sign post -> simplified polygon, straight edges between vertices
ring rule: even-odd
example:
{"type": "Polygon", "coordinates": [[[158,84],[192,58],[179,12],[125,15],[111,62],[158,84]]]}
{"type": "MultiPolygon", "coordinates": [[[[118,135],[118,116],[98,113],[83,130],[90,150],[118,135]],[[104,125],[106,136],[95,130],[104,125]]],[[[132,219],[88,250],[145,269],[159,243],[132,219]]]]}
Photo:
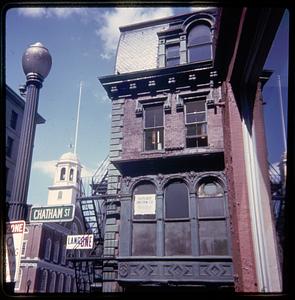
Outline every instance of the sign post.
{"type": "Polygon", "coordinates": [[[75,206],[72,204],[68,205],[52,206],[32,206],[31,211],[30,217],[30,221],[31,223],[36,222],[65,222],[72,221],[74,218],[75,206]]]}
{"type": "Polygon", "coordinates": [[[25,221],[21,220],[22,221],[16,221],[6,222],[5,246],[5,266],[6,282],[14,282],[18,281],[19,267],[20,269],[21,252],[22,246],[25,227],[25,221]]]}

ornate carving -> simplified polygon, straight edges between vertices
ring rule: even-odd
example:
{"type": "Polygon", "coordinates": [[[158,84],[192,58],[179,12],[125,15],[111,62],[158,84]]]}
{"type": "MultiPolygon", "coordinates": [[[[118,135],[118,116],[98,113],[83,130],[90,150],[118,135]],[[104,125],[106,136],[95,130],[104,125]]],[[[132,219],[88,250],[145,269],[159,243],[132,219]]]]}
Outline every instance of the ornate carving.
{"type": "Polygon", "coordinates": [[[118,271],[120,276],[122,277],[126,277],[129,273],[129,268],[128,264],[122,263],[119,265],[119,267],[118,271]]]}
{"type": "Polygon", "coordinates": [[[163,174],[159,173],[157,176],[157,178],[156,178],[159,184],[160,185],[161,185],[164,179],[165,178],[163,174]]]}
{"type": "Polygon", "coordinates": [[[193,182],[195,178],[197,173],[193,171],[191,171],[187,173],[187,178],[192,182],[193,182]]]}

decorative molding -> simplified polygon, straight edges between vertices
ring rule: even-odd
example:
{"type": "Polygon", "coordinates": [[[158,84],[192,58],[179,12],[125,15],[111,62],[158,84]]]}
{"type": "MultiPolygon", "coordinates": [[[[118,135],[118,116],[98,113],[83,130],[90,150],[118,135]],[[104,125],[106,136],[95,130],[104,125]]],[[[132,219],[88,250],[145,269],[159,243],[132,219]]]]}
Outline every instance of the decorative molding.
{"type": "Polygon", "coordinates": [[[223,261],[221,257],[220,261],[202,261],[196,261],[196,259],[192,259],[188,261],[183,261],[179,260],[175,261],[161,261],[157,260],[143,261],[119,261],[118,266],[118,280],[124,281],[124,280],[137,282],[138,281],[142,282],[145,281],[149,282],[154,280],[157,281],[162,281],[170,280],[196,282],[200,281],[217,282],[233,282],[233,267],[231,261],[227,262],[223,261]]]}

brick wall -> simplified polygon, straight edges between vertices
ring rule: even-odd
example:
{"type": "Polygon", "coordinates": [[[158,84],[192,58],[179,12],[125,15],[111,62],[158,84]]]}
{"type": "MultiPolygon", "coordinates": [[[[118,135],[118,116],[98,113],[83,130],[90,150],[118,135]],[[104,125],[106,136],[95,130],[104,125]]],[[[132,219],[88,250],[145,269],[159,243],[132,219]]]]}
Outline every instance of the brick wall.
{"type": "Polygon", "coordinates": [[[225,171],[228,183],[228,195],[230,218],[231,233],[232,239],[232,253],[234,265],[235,279],[235,290],[238,292],[257,292],[257,283],[252,239],[251,232],[251,228],[246,175],[243,143],[242,124],[239,112],[234,95],[232,91],[230,83],[223,83],[223,100],[225,104],[223,116],[224,147],[225,165],[225,171]]]}
{"type": "MultiPolygon", "coordinates": [[[[148,153],[143,151],[143,116],[136,117],[135,111],[136,109],[136,99],[125,99],[123,127],[123,136],[121,158],[124,159],[138,159],[162,156],[167,154],[162,151],[158,152],[152,152],[148,153]]],[[[175,154],[196,153],[197,149],[195,148],[185,149],[185,119],[183,111],[176,111],[176,94],[171,94],[171,112],[164,113],[164,141],[165,149],[174,148],[178,148],[178,150],[173,150],[173,155],[175,154]],[[183,150],[179,150],[179,146],[183,148],[183,150]]],[[[208,125],[208,141],[210,149],[223,149],[223,134],[221,109],[210,108],[207,115],[208,125]]]]}

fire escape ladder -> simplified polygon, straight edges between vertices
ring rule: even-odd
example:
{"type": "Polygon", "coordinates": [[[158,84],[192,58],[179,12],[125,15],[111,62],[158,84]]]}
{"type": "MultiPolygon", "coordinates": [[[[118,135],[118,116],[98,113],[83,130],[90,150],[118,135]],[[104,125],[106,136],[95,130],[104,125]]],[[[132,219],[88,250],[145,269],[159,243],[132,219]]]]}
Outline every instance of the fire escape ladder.
{"type": "Polygon", "coordinates": [[[276,221],[276,225],[277,229],[281,225],[283,214],[285,201],[284,200],[284,194],[281,177],[280,173],[275,169],[271,163],[269,163],[269,174],[271,189],[272,200],[272,204],[274,215],[276,221]]]}

